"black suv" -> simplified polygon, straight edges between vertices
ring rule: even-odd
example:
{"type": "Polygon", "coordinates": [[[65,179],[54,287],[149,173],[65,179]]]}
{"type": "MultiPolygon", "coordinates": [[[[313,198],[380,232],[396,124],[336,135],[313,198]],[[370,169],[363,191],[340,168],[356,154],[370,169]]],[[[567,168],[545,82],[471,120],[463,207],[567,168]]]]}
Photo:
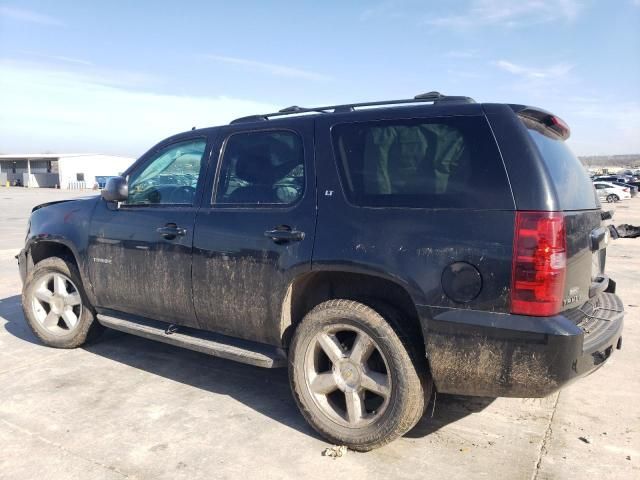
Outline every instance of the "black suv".
{"type": "Polygon", "coordinates": [[[333,442],[361,450],[373,449],[409,431],[421,417],[432,392],[488,396],[543,397],[601,365],[621,343],[624,307],[615,293],[615,283],[603,273],[609,231],[602,225],[601,208],[583,168],[564,143],[570,132],[563,120],[541,109],[511,104],[479,104],[466,97],[450,97],[433,92],[410,99],[311,108],[290,107],[279,112],[238,119],[225,126],[189,131],[162,141],[131,166],[122,177],[110,178],[100,197],[40,205],[32,211],[25,247],[19,255],[25,317],[36,335],[47,345],[63,348],[79,347],[104,326],[205,353],[268,368],[288,366],[292,389],[301,412],[315,429],[333,442]]]}

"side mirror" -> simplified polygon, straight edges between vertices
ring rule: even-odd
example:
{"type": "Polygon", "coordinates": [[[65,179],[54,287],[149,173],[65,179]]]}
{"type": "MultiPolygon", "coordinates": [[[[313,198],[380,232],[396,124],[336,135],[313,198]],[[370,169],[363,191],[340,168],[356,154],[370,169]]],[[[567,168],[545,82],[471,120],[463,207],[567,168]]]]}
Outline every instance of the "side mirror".
{"type": "Polygon", "coordinates": [[[128,186],[126,178],[119,176],[108,179],[106,183],[105,188],[101,191],[101,195],[104,200],[110,202],[118,202],[125,201],[128,197],[128,186]]]}

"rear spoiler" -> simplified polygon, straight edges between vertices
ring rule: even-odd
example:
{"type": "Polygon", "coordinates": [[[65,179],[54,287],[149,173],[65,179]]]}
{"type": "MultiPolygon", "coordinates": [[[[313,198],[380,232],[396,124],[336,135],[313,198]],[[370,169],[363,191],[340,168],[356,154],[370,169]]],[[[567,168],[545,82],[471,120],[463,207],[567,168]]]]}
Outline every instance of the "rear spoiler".
{"type": "Polygon", "coordinates": [[[570,136],[570,129],[567,123],[559,117],[549,112],[539,108],[521,105],[509,105],[518,116],[532,120],[539,123],[559,136],[564,140],[567,140],[570,136]]]}

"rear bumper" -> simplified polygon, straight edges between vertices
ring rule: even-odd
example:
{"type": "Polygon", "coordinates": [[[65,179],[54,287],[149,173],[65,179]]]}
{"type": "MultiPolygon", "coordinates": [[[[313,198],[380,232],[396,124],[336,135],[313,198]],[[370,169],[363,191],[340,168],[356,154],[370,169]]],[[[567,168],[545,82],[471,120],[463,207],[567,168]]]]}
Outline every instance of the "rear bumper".
{"type": "MultiPolygon", "coordinates": [[[[535,317],[464,310],[451,310],[434,315],[426,323],[426,350],[435,384],[439,392],[478,396],[539,397],[547,396],[570,382],[599,368],[621,344],[624,312],[621,300],[614,293],[601,293],[579,308],[551,317],[535,317]]],[[[420,313],[436,313],[426,307],[420,313]]]]}

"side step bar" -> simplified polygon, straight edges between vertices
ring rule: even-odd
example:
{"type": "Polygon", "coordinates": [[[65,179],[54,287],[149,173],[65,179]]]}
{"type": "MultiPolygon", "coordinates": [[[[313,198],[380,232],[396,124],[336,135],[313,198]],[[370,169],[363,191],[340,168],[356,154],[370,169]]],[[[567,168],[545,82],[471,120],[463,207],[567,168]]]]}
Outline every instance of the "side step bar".
{"type": "Polygon", "coordinates": [[[116,316],[98,313],[97,318],[98,322],[106,327],[124,332],[218,357],[266,368],[274,368],[285,367],[287,363],[286,354],[282,349],[268,345],[234,338],[222,335],[186,327],[178,327],[176,331],[168,330],[169,324],[162,322],[130,316],[116,316]]]}

